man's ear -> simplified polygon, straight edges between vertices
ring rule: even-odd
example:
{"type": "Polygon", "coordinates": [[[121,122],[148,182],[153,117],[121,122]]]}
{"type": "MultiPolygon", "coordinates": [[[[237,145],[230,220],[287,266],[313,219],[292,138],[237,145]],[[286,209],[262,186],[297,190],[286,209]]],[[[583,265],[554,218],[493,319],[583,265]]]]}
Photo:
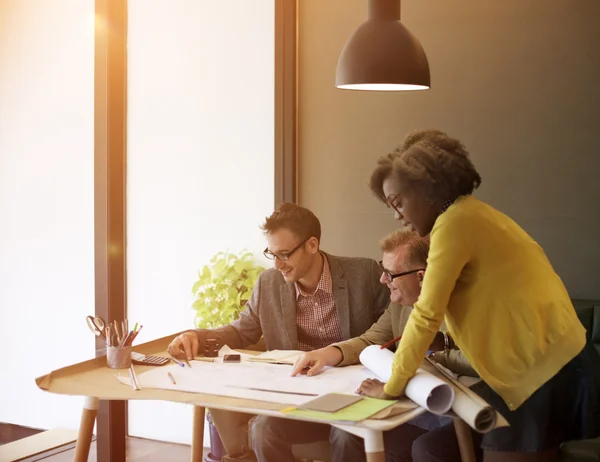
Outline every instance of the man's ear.
{"type": "Polygon", "coordinates": [[[421,270],[417,272],[417,277],[419,285],[422,289],[423,280],[424,280],[425,271],[421,270]]]}
{"type": "Polygon", "coordinates": [[[308,248],[310,252],[310,253],[315,254],[318,252],[319,248],[319,241],[316,237],[312,236],[307,242],[308,248]]]}

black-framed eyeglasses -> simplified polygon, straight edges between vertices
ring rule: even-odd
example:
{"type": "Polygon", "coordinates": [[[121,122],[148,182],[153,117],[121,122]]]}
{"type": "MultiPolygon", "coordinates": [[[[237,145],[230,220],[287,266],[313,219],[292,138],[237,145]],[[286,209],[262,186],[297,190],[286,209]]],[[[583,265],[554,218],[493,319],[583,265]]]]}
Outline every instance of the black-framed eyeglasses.
{"type": "Polygon", "coordinates": [[[397,278],[408,275],[416,273],[419,271],[425,271],[425,269],[423,268],[416,269],[404,272],[394,274],[390,271],[386,269],[383,265],[382,261],[380,261],[379,264],[383,272],[390,281],[392,281],[397,278]]]}
{"type": "Polygon", "coordinates": [[[300,248],[311,238],[309,237],[303,241],[291,250],[287,252],[283,252],[275,253],[269,250],[267,246],[263,252],[264,256],[269,259],[273,260],[276,258],[281,261],[286,261],[300,248]]]}

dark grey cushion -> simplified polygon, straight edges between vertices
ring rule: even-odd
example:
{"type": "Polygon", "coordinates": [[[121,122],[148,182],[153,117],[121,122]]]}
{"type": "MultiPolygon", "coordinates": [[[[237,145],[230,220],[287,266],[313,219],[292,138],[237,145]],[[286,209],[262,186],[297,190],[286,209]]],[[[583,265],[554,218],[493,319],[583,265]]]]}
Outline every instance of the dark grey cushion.
{"type": "Polygon", "coordinates": [[[565,443],[561,446],[560,453],[560,462],[600,462],[600,438],[597,439],[580,441],[574,441],[565,443]]]}
{"type": "MultiPolygon", "coordinates": [[[[560,451],[560,458],[561,462],[600,462],[600,438],[578,441],[572,441],[562,444],[560,451]]],[[[596,300],[590,300],[574,299],[573,303],[579,318],[587,331],[587,338],[593,342],[597,350],[600,352],[600,301],[596,300]]]]}

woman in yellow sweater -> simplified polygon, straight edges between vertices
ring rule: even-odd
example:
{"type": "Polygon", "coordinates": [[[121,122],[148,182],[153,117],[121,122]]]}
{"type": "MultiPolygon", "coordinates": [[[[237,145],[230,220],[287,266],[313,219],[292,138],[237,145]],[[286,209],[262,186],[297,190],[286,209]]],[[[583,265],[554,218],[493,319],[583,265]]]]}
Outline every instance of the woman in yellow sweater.
{"type": "Polygon", "coordinates": [[[421,130],[409,134],[402,145],[393,153],[380,159],[371,179],[371,188],[378,198],[394,210],[396,218],[422,235],[430,234],[431,243],[427,269],[421,294],[414,308],[394,358],[392,378],[385,384],[371,380],[363,382],[359,390],[366,395],[389,398],[401,395],[407,382],[415,374],[444,317],[453,339],[483,380],[479,393],[509,421],[511,427],[497,429],[484,436],[485,461],[555,461],[560,443],[568,440],[592,438],[600,435],[600,358],[592,344],[586,342],[586,333],[576,314],[566,289],[541,248],[523,229],[507,216],[471,195],[482,181],[461,142],[437,130],[421,130]]]}

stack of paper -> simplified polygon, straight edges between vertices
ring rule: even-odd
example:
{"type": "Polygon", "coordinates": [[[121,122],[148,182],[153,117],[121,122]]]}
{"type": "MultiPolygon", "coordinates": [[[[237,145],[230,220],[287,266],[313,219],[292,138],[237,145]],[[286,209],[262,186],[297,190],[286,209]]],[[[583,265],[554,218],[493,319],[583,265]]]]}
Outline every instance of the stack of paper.
{"type": "MultiPolygon", "coordinates": [[[[294,416],[339,422],[358,422],[369,418],[383,410],[395,405],[397,401],[376,399],[368,397],[364,397],[363,399],[351,405],[334,412],[328,412],[312,410],[308,409],[292,408],[287,409],[281,412],[294,416]]],[[[409,409],[403,409],[404,412],[409,409]]]]}
{"type": "MultiPolygon", "coordinates": [[[[138,380],[141,388],[149,388],[173,390],[194,393],[201,393],[267,401],[298,406],[317,397],[329,393],[353,393],[361,382],[372,375],[364,366],[352,366],[341,368],[328,368],[319,375],[312,377],[302,375],[291,377],[292,366],[262,362],[252,362],[243,357],[241,363],[234,363],[190,361],[191,368],[182,368],[175,364],[158,367],[138,374],[138,380]]],[[[129,385],[130,381],[129,377],[117,376],[120,381],[129,385]]]]}

